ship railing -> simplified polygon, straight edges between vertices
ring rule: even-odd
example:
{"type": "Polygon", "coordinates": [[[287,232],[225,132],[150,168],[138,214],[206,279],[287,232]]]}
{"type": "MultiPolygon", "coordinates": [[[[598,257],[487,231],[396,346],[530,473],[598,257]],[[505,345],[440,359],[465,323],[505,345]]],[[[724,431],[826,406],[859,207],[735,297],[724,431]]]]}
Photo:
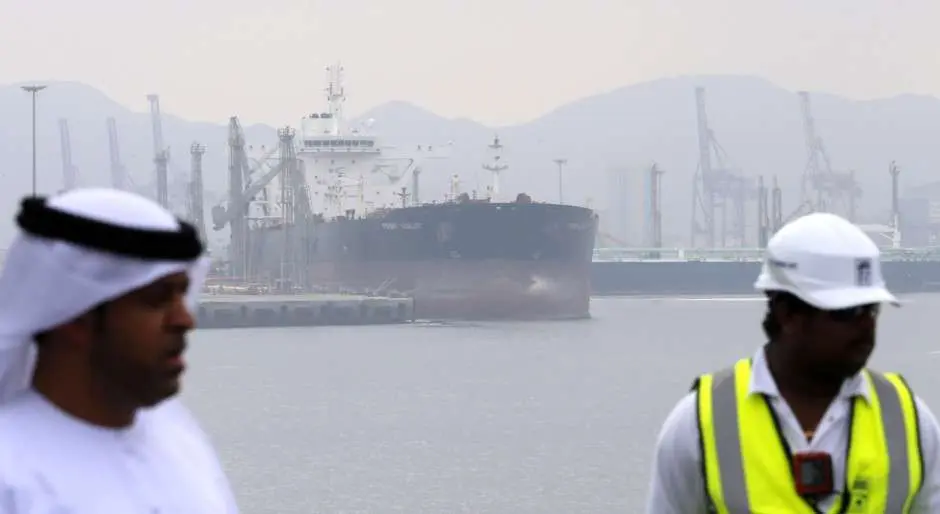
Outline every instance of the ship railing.
{"type": "Polygon", "coordinates": [[[242,283],[238,284],[207,284],[202,288],[202,293],[208,295],[256,295],[269,294],[271,291],[271,287],[265,284],[242,283]]]}
{"type": "Polygon", "coordinates": [[[925,247],[923,248],[890,248],[882,250],[882,260],[901,261],[940,261],[940,247],[925,247]]]}
{"type": "MultiPolygon", "coordinates": [[[[720,261],[759,262],[763,260],[764,250],[759,248],[633,248],[606,248],[595,248],[592,260],[602,262],[661,261],[682,261],[686,262],[703,261],[720,261]]],[[[892,248],[882,249],[882,261],[940,261],[940,247],[926,247],[922,248],[892,248]]]]}
{"type": "Polygon", "coordinates": [[[758,248],[725,248],[705,249],[699,248],[695,249],[677,248],[595,248],[594,253],[594,261],[620,262],[625,261],[648,261],[652,260],[665,261],[761,261],[763,254],[763,250],[758,248]]]}

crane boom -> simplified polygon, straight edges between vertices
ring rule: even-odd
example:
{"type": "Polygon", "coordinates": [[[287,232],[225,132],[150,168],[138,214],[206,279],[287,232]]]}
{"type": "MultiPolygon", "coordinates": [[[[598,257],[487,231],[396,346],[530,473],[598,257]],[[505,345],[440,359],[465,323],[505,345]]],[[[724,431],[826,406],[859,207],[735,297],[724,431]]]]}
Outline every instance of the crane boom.
{"type": "Polygon", "coordinates": [[[107,125],[109,144],[109,156],[111,179],[112,188],[123,190],[127,189],[127,176],[120,157],[120,151],[117,127],[115,119],[112,117],[107,118],[107,125]]]}
{"type": "Polygon", "coordinates": [[[154,146],[154,162],[156,166],[156,191],[157,201],[163,206],[168,208],[168,178],[167,180],[168,168],[169,152],[164,144],[162,130],[161,114],[158,95],[153,94],[146,96],[150,104],[153,140],[154,146]]]}
{"type": "Polygon", "coordinates": [[[77,184],[77,171],[72,161],[72,157],[70,137],[68,121],[65,119],[59,119],[60,138],[63,174],[63,183],[65,191],[75,188],[77,184]]]}

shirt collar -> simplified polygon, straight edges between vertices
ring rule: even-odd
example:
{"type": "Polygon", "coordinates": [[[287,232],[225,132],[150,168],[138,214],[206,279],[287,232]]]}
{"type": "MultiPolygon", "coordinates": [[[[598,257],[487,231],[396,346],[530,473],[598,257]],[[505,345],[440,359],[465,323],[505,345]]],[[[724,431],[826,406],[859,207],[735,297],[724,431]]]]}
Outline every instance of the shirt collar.
{"type": "MultiPolygon", "coordinates": [[[[748,394],[763,394],[776,398],[780,397],[780,392],[768,367],[765,355],[765,350],[763,346],[754,353],[751,368],[751,376],[748,394]]],[[[848,400],[858,396],[863,397],[866,401],[870,401],[870,388],[866,377],[860,372],[844,381],[836,398],[848,400]]]]}

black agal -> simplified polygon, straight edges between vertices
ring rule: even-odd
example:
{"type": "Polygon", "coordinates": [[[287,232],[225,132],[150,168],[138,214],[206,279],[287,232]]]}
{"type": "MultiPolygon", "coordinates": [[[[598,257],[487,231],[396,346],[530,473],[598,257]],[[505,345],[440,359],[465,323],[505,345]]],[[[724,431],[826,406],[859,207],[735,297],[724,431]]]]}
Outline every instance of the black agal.
{"type": "Polygon", "coordinates": [[[180,231],[151,230],[121,226],[79,216],[49,207],[45,197],[28,197],[22,200],[21,209],[16,219],[18,226],[27,233],[35,236],[62,241],[99,251],[148,260],[190,261],[199,257],[203,251],[203,246],[194,227],[190,224],[180,220],[180,231]]]}

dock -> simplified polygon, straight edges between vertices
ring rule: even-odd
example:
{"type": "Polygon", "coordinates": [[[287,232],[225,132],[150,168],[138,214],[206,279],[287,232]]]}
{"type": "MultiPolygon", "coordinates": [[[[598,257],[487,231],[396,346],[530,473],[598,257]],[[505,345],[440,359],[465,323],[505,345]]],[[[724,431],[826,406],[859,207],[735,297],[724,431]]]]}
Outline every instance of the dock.
{"type": "Polygon", "coordinates": [[[306,326],[397,324],[413,322],[414,312],[414,301],[410,298],[377,297],[341,294],[295,294],[283,295],[261,294],[256,295],[242,294],[207,294],[202,297],[198,305],[197,320],[199,328],[301,327],[306,326]]]}

